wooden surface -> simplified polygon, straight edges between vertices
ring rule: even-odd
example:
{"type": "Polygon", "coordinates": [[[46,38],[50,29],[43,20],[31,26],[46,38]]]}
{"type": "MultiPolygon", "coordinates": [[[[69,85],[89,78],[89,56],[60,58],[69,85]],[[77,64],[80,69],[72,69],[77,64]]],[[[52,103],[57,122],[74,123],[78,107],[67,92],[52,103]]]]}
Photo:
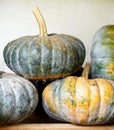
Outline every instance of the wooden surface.
{"type": "Polygon", "coordinates": [[[26,119],[22,122],[21,122],[18,124],[14,125],[0,126],[0,130],[114,130],[114,124],[110,125],[93,126],[88,126],[74,125],[69,123],[57,121],[58,120],[54,120],[50,118],[42,111],[38,112],[40,111],[37,112],[36,110],[37,114],[36,113],[32,113],[32,115],[26,119]]]}
{"type": "Polygon", "coordinates": [[[18,124],[14,125],[0,126],[0,130],[114,130],[114,124],[110,125],[94,126],[88,126],[74,125],[69,123],[63,122],[59,122],[55,120],[51,120],[53,119],[47,117],[47,116],[42,114],[42,117],[40,114],[38,119],[38,117],[37,117],[35,113],[34,112],[31,116],[22,122],[18,124]]]}
{"type": "Polygon", "coordinates": [[[42,123],[40,124],[21,124],[8,126],[4,126],[0,127],[0,130],[114,130],[114,125],[99,126],[81,126],[70,124],[56,123],[42,124],[42,123]]]}

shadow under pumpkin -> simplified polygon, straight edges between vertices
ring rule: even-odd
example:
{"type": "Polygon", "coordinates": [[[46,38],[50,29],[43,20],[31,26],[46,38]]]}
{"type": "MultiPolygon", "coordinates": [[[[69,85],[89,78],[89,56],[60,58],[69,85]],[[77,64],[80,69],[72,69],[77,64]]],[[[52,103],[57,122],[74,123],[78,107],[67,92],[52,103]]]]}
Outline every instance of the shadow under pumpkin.
{"type": "MultiPolygon", "coordinates": [[[[53,119],[46,114],[43,108],[42,103],[42,93],[44,89],[48,84],[52,82],[53,81],[44,81],[30,80],[31,84],[32,82],[36,88],[38,92],[39,97],[39,101],[37,106],[33,114],[22,122],[27,123],[59,123],[62,121],[59,121],[55,119],[53,119]]],[[[82,67],[80,70],[79,70],[75,73],[70,76],[79,76],[77,77],[81,76],[83,69],[82,67]]],[[[65,123],[65,122],[61,122],[63,123],[65,123]]]]}

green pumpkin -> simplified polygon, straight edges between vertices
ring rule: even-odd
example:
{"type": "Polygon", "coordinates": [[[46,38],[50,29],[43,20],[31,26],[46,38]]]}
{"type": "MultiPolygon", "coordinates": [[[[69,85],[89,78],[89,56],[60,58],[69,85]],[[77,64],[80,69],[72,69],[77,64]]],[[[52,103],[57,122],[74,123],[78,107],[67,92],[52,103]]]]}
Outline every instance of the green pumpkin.
{"type": "Polygon", "coordinates": [[[107,79],[114,80],[114,25],[108,25],[106,26],[105,26],[99,29],[96,33],[93,39],[93,42],[91,50],[91,76],[92,78],[99,77],[107,79]]]}
{"type": "Polygon", "coordinates": [[[22,121],[28,117],[30,116],[37,106],[38,102],[38,95],[37,91],[35,87],[32,83],[25,79],[21,77],[16,75],[17,74],[10,73],[0,72],[0,125],[15,124],[16,124],[22,121]]]}
{"type": "Polygon", "coordinates": [[[39,29],[40,34],[37,36],[27,36],[21,37],[8,43],[4,49],[3,53],[4,59],[8,67],[13,71],[17,73],[17,74],[29,79],[36,80],[36,79],[40,80],[57,79],[55,78],[65,77],[74,73],[81,68],[85,58],[85,47],[83,43],[77,38],[70,35],[62,34],[47,34],[47,30],[45,22],[38,8],[34,8],[33,12],[38,22],[40,31],[39,29]]]}

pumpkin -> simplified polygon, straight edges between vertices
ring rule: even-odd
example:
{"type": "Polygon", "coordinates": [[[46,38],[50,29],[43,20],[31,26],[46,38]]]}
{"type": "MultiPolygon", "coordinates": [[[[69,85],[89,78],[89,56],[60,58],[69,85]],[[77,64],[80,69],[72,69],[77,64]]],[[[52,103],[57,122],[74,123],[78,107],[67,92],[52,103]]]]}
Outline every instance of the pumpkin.
{"type": "Polygon", "coordinates": [[[38,94],[36,89],[32,83],[27,80],[12,73],[8,73],[4,72],[5,73],[0,72],[0,125],[14,124],[18,123],[22,121],[26,118],[30,116],[35,109],[38,103],[38,94]]]}
{"type": "Polygon", "coordinates": [[[85,57],[85,47],[81,40],[73,36],[64,34],[47,34],[47,30],[45,22],[43,17],[38,8],[36,8],[32,10],[38,22],[39,26],[39,35],[35,36],[24,36],[14,40],[8,43],[5,47],[3,53],[4,59],[8,67],[17,74],[31,80],[45,80],[56,79],[61,77],[65,77],[74,73],[79,69],[80,69],[84,61],[85,57]]]}
{"type": "Polygon", "coordinates": [[[91,77],[94,78],[103,78],[107,79],[114,80],[114,25],[108,25],[104,26],[98,30],[93,38],[93,40],[91,50],[91,77]]]}
{"type": "Polygon", "coordinates": [[[87,63],[83,72],[82,76],[78,77],[74,76],[69,76],[65,78],[57,80],[54,81],[46,86],[42,94],[42,97],[43,107],[46,113],[52,118],[62,121],[69,122],[74,124],[85,125],[97,125],[106,124],[114,122],[114,82],[109,80],[100,78],[92,79],[88,79],[87,77],[90,64],[87,63]]]}

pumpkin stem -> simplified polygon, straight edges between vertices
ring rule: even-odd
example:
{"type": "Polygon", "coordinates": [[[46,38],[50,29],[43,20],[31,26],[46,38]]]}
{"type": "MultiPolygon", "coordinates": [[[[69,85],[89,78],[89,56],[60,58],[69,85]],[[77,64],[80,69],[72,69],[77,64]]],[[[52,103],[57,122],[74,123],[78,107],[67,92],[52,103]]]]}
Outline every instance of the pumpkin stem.
{"type": "Polygon", "coordinates": [[[88,78],[90,67],[90,63],[87,62],[85,65],[84,69],[82,73],[82,77],[88,78]]]}
{"type": "Polygon", "coordinates": [[[33,13],[36,19],[39,26],[39,35],[43,37],[43,36],[47,36],[47,29],[45,21],[38,7],[37,7],[33,9],[33,13]]]}

